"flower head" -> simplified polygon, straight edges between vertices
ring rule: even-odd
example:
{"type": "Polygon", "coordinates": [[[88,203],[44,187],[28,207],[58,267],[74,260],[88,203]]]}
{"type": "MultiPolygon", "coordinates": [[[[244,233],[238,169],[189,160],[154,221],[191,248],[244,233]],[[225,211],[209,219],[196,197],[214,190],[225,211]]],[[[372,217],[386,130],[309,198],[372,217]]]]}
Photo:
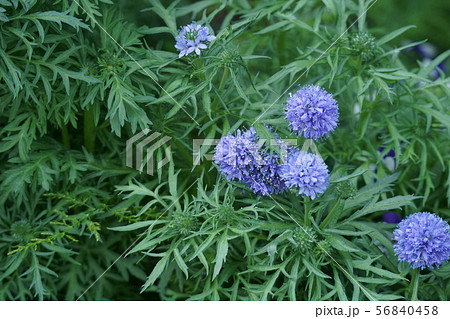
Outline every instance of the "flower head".
{"type": "Polygon", "coordinates": [[[400,222],[394,232],[394,239],[397,243],[394,246],[394,251],[400,261],[404,261],[410,263],[410,267],[414,269],[419,267],[423,269],[426,267],[432,269],[439,266],[450,258],[450,225],[437,215],[426,212],[420,212],[411,215],[400,222]]]}
{"type": "Polygon", "coordinates": [[[315,199],[317,195],[325,192],[328,185],[329,174],[327,166],[321,157],[317,155],[294,150],[287,157],[285,164],[282,165],[280,174],[288,187],[298,187],[299,193],[315,199]]]}
{"type": "Polygon", "coordinates": [[[278,162],[280,158],[278,154],[266,152],[266,153],[262,155],[261,160],[257,164],[252,166],[249,170],[249,174],[244,180],[245,183],[249,185],[250,189],[256,194],[260,194],[266,196],[270,194],[277,194],[282,193],[288,189],[284,181],[280,176],[281,168],[278,162]]]}
{"type": "Polygon", "coordinates": [[[182,57],[191,53],[194,52],[198,55],[200,55],[202,49],[206,49],[207,47],[206,43],[210,42],[216,39],[216,37],[209,34],[210,32],[207,27],[203,27],[195,22],[191,22],[193,23],[182,27],[177,37],[175,38],[176,40],[175,48],[180,52],[179,57],[182,57]]]}
{"type": "Polygon", "coordinates": [[[221,138],[221,139],[215,149],[215,153],[213,157],[214,160],[219,166],[220,171],[226,176],[228,180],[232,180],[236,179],[240,181],[249,176],[250,170],[256,163],[259,158],[256,130],[253,127],[248,130],[243,132],[237,129],[236,136],[229,134],[221,138]]]}
{"type": "Polygon", "coordinates": [[[213,159],[219,166],[219,171],[226,176],[228,180],[236,180],[246,183],[255,194],[265,195],[282,193],[287,189],[283,179],[280,176],[279,154],[271,153],[264,148],[259,149],[258,142],[259,138],[256,134],[256,130],[252,127],[248,130],[243,132],[238,129],[235,136],[230,134],[221,138],[221,139],[216,147],[213,159]]]}
{"type": "Polygon", "coordinates": [[[286,117],[289,122],[291,129],[306,138],[310,138],[317,139],[324,136],[335,129],[338,124],[338,116],[339,116],[337,103],[331,94],[326,91],[319,86],[308,85],[310,86],[305,86],[296,92],[295,94],[288,98],[285,111],[286,117]]]}

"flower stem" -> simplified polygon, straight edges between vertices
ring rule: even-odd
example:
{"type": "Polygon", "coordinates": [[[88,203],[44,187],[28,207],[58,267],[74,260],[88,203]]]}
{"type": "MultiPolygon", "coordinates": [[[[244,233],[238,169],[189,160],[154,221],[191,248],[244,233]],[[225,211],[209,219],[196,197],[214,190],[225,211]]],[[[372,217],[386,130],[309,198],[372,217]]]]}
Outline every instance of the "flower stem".
{"type": "Polygon", "coordinates": [[[326,228],[325,227],[329,222],[335,214],[336,211],[339,206],[341,200],[338,198],[335,204],[330,212],[326,217],[322,223],[321,222],[320,228],[322,229],[326,228]]]}
{"type": "Polygon", "coordinates": [[[309,216],[311,204],[310,198],[307,196],[305,196],[304,199],[304,206],[305,212],[304,210],[305,217],[304,222],[305,226],[310,226],[310,221],[309,216]]]}
{"type": "Polygon", "coordinates": [[[68,130],[66,125],[63,120],[61,126],[62,141],[65,147],[69,149],[70,149],[70,143],[68,130]]]}
{"type": "Polygon", "coordinates": [[[412,276],[409,288],[409,293],[411,301],[418,301],[418,290],[420,278],[420,272],[419,268],[417,268],[413,270],[412,276]]]}
{"type": "Polygon", "coordinates": [[[94,105],[90,105],[89,109],[86,110],[84,114],[84,143],[86,148],[89,153],[93,153],[95,148],[95,132],[94,114],[93,109],[94,111],[94,105]]]}
{"type": "MultiPolygon", "coordinates": [[[[219,91],[223,90],[226,84],[227,78],[228,80],[229,71],[228,67],[225,67],[224,70],[220,84],[218,89],[219,91]]],[[[219,98],[220,97],[216,96],[212,104],[211,109],[211,110],[215,110],[219,102],[219,98]]]]}

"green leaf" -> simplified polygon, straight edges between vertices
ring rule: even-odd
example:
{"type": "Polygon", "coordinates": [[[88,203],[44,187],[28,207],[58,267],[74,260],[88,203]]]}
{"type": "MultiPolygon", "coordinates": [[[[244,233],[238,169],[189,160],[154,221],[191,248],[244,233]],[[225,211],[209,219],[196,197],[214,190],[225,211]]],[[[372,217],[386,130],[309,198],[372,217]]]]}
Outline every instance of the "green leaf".
{"type": "Polygon", "coordinates": [[[9,276],[18,269],[20,265],[21,265],[25,258],[28,254],[28,250],[22,250],[22,251],[9,257],[9,259],[7,263],[2,268],[7,270],[1,275],[0,280],[1,281],[8,277],[9,276]]]}
{"type": "Polygon", "coordinates": [[[186,277],[187,280],[189,276],[188,273],[188,268],[181,255],[177,247],[174,251],[174,254],[175,260],[179,268],[182,270],[186,277]]]}
{"type": "Polygon", "coordinates": [[[368,170],[358,170],[349,175],[344,176],[336,179],[333,179],[329,182],[333,183],[337,183],[352,179],[353,178],[357,177],[365,173],[368,170]]]}
{"type": "Polygon", "coordinates": [[[161,221],[150,220],[148,221],[137,222],[135,223],[123,226],[112,227],[108,227],[108,229],[115,231],[130,231],[138,229],[145,227],[147,227],[155,223],[161,223],[161,221]]]}
{"type": "Polygon", "coordinates": [[[397,37],[408,30],[416,27],[413,25],[408,25],[410,26],[406,26],[387,34],[376,41],[377,45],[380,46],[388,42],[397,37]]]}
{"type": "Polygon", "coordinates": [[[83,28],[89,29],[89,26],[84,23],[79,19],[73,16],[69,15],[69,11],[64,12],[50,11],[45,12],[38,12],[18,17],[14,19],[22,18],[34,20],[38,19],[42,20],[55,22],[61,27],[62,22],[63,23],[67,24],[73,27],[78,31],[80,27],[83,28]]]}
{"type": "Polygon", "coordinates": [[[359,250],[357,246],[348,240],[341,236],[333,234],[333,235],[326,236],[331,245],[338,250],[339,250],[347,252],[359,252],[359,250]]]}
{"type": "Polygon", "coordinates": [[[303,260],[302,258],[302,262],[306,267],[309,271],[322,278],[328,279],[326,278],[331,278],[331,277],[324,273],[318,268],[317,269],[316,265],[311,264],[308,260],[304,258],[303,260]]]}
{"type": "Polygon", "coordinates": [[[360,269],[369,271],[381,276],[384,277],[397,281],[398,280],[405,280],[405,278],[399,275],[389,271],[379,268],[381,267],[372,266],[370,265],[371,261],[372,260],[368,259],[363,261],[359,260],[354,260],[353,263],[354,267],[360,269]]]}
{"type": "Polygon", "coordinates": [[[215,264],[212,279],[213,281],[219,273],[225,260],[228,253],[228,248],[227,231],[225,231],[222,236],[217,245],[217,252],[214,261],[215,264]]]}
{"type": "Polygon", "coordinates": [[[145,291],[148,287],[153,285],[154,283],[160,276],[164,270],[171,254],[170,253],[166,253],[163,258],[160,259],[154,268],[152,272],[148,277],[146,281],[141,290],[141,293],[145,291]]]}
{"type": "Polygon", "coordinates": [[[413,201],[416,199],[421,198],[421,196],[406,195],[404,196],[398,196],[390,198],[376,202],[372,202],[364,207],[363,209],[359,210],[349,217],[346,221],[350,221],[361,217],[374,212],[381,211],[387,211],[391,210],[398,209],[404,206],[408,206],[415,207],[413,201]]]}

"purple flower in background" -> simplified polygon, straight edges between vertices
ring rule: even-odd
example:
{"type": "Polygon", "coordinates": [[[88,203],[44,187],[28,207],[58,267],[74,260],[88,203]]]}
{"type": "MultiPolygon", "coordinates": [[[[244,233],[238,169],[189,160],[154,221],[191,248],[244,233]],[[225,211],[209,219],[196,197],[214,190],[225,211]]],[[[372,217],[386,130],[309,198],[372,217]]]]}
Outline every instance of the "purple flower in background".
{"type": "MultiPolygon", "coordinates": [[[[438,53],[438,49],[433,44],[429,43],[423,43],[415,46],[405,51],[415,50],[421,56],[423,60],[422,61],[425,67],[430,64],[437,55],[438,53]]],[[[434,70],[430,72],[429,76],[434,80],[438,79],[440,77],[440,73],[439,70],[441,70],[445,73],[446,69],[444,63],[439,63],[434,69],[434,70]]]]}
{"type": "Polygon", "coordinates": [[[437,48],[433,45],[430,43],[423,43],[418,45],[417,45],[413,48],[424,58],[431,58],[431,59],[435,57],[437,53],[437,48]]]}
{"type": "Polygon", "coordinates": [[[320,87],[320,86],[309,85],[303,87],[287,99],[287,103],[285,111],[286,117],[289,122],[291,129],[306,138],[310,138],[317,139],[324,136],[335,129],[338,124],[338,106],[336,101],[330,93],[320,87]]]}
{"type": "Polygon", "coordinates": [[[393,211],[388,211],[382,215],[382,220],[387,223],[394,224],[398,224],[402,219],[402,217],[397,213],[393,211]]]}
{"type": "MultiPolygon", "coordinates": [[[[381,161],[392,174],[395,170],[396,166],[395,151],[391,149],[380,159],[381,161]]],[[[377,165],[373,163],[372,163],[370,165],[369,163],[369,168],[375,175],[378,172],[377,165]]],[[[384,147],[380,147],[378,151],[377,150],[378,159],[384,151],[385,149],[384,147]]],[[[378,181],[376,180],[378,179],[374,178],[374,182],[378,181]]]]}
{"type": "Polygon", "coordinates": [[[207,47],[206,43],[210,42],[216,39],[216,36],[210,35],[210,31],[207,27],[203,27],[199,24],[194,21],[192,23],[181,28],[179,35],[175,38],[176,40],[175,48],[180,52],[179,57],[187,56],[194,51],[197,55],[200,55],[202,49],[206,49],[207,47]]]}
{"type": "Polygon", "coordinates": [[[328,168],[321,157],[317,155],[294,150],[287,157],[285,164],[281,166],[281,176],[285,181],[286,185],[289,187],[295,187],[299,189],[299,193],[315,199],[317,195],[325,192],[328,185],[329,175],[328,168]]]}
{"type": "MultiPolygon", "coordinates": [[[[395,171],[396,163],[395,155],[395,151],[391,149],[385,154],[381,160],[383,164],[387,167],[390,172],[394,172],[395,171]]],[[[382,148],[379,148],[378,153],[380,155],[384,152],[385,148],[384,147],[380,147],[382,148]]]]}
{"type": "Polygon", "coordinates": [[[427,267],[431,269],[435,267],[439,267],[442,263],[450,258],[450,226],[441,218],[434,214],[427,212],[420,212],[411,215],[401,221],[393,233],[396,244],[394,244],[394,251],[400,261],[408,262],[413,269],[418,268],[423,269],[427,267]]]}
{"type": "MultiPolygon", "coordinates": [[[[445,67],[443,63],[439,63],[430,73],[429,76],[434,80],[438,79],[440,77],[440,73],[439,70],[443,71],[444,72],[446,71],[445,67]]],[[[429,64],[433,62],[433,59],[429,58],[424,58],[423,61],[422,61],[425,67],[429,65],[429,64]]]]}

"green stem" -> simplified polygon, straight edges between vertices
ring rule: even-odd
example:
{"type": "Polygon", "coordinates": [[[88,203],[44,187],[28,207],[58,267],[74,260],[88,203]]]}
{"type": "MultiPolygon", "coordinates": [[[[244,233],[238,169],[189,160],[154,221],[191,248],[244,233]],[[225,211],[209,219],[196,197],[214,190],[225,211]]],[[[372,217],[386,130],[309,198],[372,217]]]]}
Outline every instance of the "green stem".
{"type": "Polygon", "coordinates": [[[307,196],[305,196],[304,199],[305,218],[304,222],[305,226],[310,226],[310,221],[309,216],[311,204],[310,198],[307,196]]]}
{"type": "MultiPolygon", "coordinates": [[[[194,58],[193,62],[192,63],[196,71],[202,68],[203,66],[203,60],[202,60],[198,58],[194,58]]],[[[205,81],[206,79],[205,72],[202,72],[198,75],[201,81],[205,81]]]]}
{"type": "Polygon", "coordinates": [[[62,137],[62,141],[64,145],[66,148],[70,149],[70,143],[68,130],[66,125],[63,121],[62,124],[61,131],[62,137]]]}
{"type": "MultiPolygon", "coordinates": [[[[218,90],[221,91],[223,90],[226,84],[227,78],[228,80],[229,71],[228,67],[225,67],[224,70],[220,84],[218,90]]],[[[216,96],[211,106],[211,110],[215,110],[219,102],[219,98],[220,97],[216,96]]]]}
{"type": "Polygon", "coordinates": [[[330,212],[321,224],[320,227],[322,229],[326,228],[325,227],[329,222],[335,214],[336,211],[339,206],[340,202],[340,198],[338,198],[335,204],[330,212]]]}
{"type": "Polygon", "coordinates": [[[93,153],[95,148],[95,131],[94,114],[93,110],[94,108],[92,104],[85,112],[84,115],[84,143],[86,148],[89,153],[93,153]]]}
{"type": "Polygon", "coordinates": [[[409,294],[412,302],[413,301],[418,301],[418,290],[420,278],[420,272],[419,268],[417,268],[413,270],[412,276],[409,288],[409,294]]]}

